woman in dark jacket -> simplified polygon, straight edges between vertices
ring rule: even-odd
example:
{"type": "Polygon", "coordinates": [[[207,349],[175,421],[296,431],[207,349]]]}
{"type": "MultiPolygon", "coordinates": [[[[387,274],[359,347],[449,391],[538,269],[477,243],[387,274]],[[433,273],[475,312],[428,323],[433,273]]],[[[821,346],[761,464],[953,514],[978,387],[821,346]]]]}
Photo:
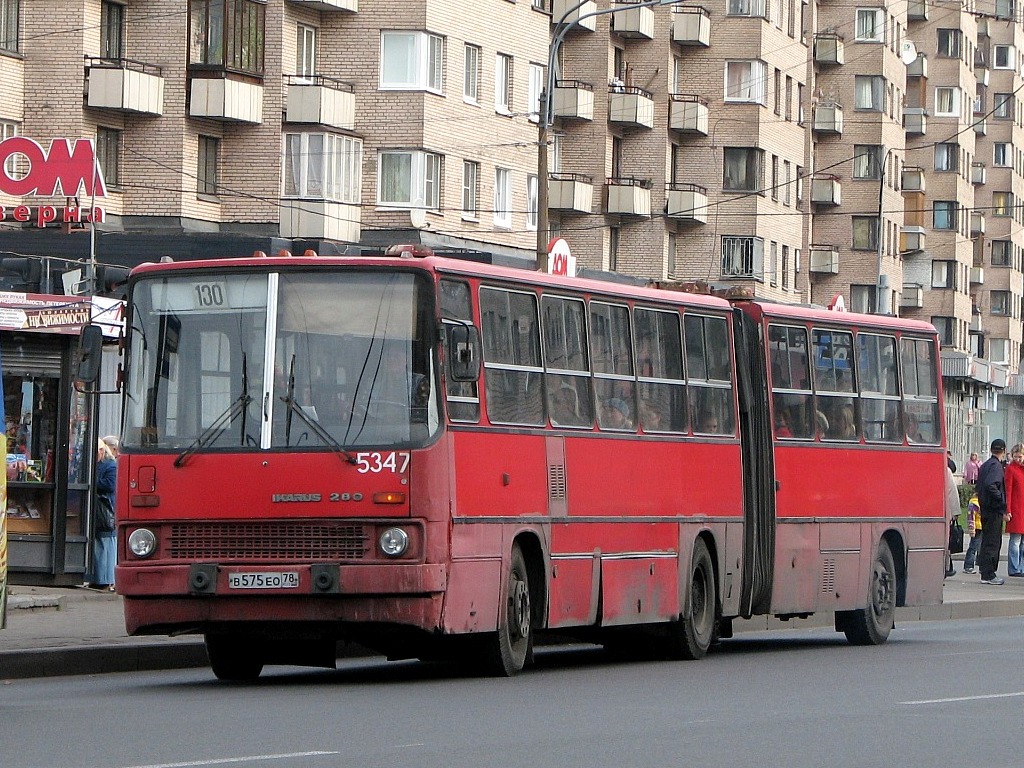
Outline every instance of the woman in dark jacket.
{"type": "Polygon", "coordinates": [[[104,514],[104,503],[109,503],[109,509],[116,509],[116,462],[110,447],[101,439],[98,443],[95,480],[96,502],[94,506],[92,543],[93,549],[91,574],[89,578],[90,586],[95,589],[114,591],[114,569],[116,562],[116,532],[113,525],[113,520],[104,514]]]}

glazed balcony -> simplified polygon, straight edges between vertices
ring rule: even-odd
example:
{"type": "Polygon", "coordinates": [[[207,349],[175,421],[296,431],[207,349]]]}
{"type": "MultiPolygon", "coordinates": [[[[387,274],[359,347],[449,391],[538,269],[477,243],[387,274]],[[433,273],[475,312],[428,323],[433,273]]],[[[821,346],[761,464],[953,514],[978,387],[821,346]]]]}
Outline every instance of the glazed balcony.
{"type": "Polygon", "coordinates": [[[292,123],[324,125],[353,131],[355,123],[355,98],[352,84],[321,75],[302,77],[294,75],[285,76],[287,91],[285,122],[292,123]]]}
{"type": "Polygon", "coordinates": [[[594,111],[594,90],[592,84],[576,80],[558,80],[555,85],[552,102],[553,116],[565,119],[592,120],[594,111]]]}
{"type": "Polygon", "coordinates": [[[900,304],[901,308],[923,308],[923,287],[918,284],[904,284],[901,291],[900,304]]]}
{"type": "Polygon", "coordinates": [[[844,64],[844,47],[843,38],[833,33],[821,33],[814,36],[813,42],[814,62],[820,66],[838,66],[844,64]]]}
{"type": "Polygon", "coordinates": [[[610,215],[633,216],[650,216],[651,210],[651,192],[652,184],[650,180],[631,177],[612,177],[606,179],[607,204],[605,212],[610,215]]]}
{"type": "Polygon", "coordinates": [[[926,231],[924,227],[916,226],[902,226],[900,234],[900,249],[901,255],[913,254],[924,250],[926,231]]]}
{"type": "Polygon", "coordinates": [[[556,25],[568,11],[573,10],[565,19],[565,25],[574,25],[579,29],[591,31],[596,30],[596,17],[590,15],[597,11],[597,3],[592,1],[585,2],[578,8],[574,7],[580,4],[575,0],[551,0],[551,22],[556,25]]]}
{"type": "Polygon", "coordinates": [[[841,105],[834,103],[827,103],[823,102],[814,106],[813,111],[813,131],[820,134],[834,134],[841,135],[843,131],[843,109],[841,105]]]}
{"type": "Polygon", "coordinates": [[[911,135],[925,135],[927,131],[927,114],[925,109],[921,108],[905,108],[903,121],[906,134],[911,135]]]}
{"type": "Polygon", "coordinates": [[[971,163],[971,182],[975,185],[984,185],[987,181],[987,169],[985,163],[976,162],[971,163]]]}
{"type": "Polygon", "coordinates": [[[354,243],[359,241],[361,232],[360,222],[361,212],[359,205],[322,200],[294,199],[281,199],[280,235],[285,238],[329,239],[354,243]]]}
{"type": "Polygon", "coordinates": [[[916,59],[907,65],[907,76],[911,77],[928,78],[928,59],[923,53],[919,53],[916,59]]]}
{"type": "Polygon", "coordinates": [[[550,209],[555,210],[590,214],[593,207],[593,178],[582,174],[566,173],[554,173],[549,175],[549,197],[548,204],[550,209]]]}
{"type": "Polygon", "coordinates": [[[262,123],[263,116],[263,86],[246,78],[235,77],[222,70],[211,70],[192,74],[190,80],[189,116],[205,118],[227,122],[238,122],[254,124],[262,123]]]}
{"type": "Polygon", "coordinates": [[[986,218],[983,212],[972,211],[970,217],[970,232],[971,236],[979,236],[984,234],[986,230],[986,218]]]}
{"type": "Polygon", "coordinates": [[[624,38],[641,39],[654,39],[654,8],[647,6],[638,6],[639,0],[615,0],[612,7],[616,10],[611,16],[612,31],[617,35],[624,38]]]}
{"type": "Polygon", "coordinates": [[[816,175],[812,177],[811,186],[811,202],[817,205],[828,206],[837,206],[841,204],[841,184],[839,178],[833,175],[816,175]]]}
{"type": "Polygon", "coordinates": [[[164,81],[160,67],[124,58],[112,59],[87,57],[86,76],[87,107],[116,110],[121,112],[159,115],[163,115],[164,81]]]}
{"type": "Polygon", "coordinates": [[[809,264],[810,272],[816,274],[838,274],[839,270],[839,247],[832,245],[812,245],[810,249],[809,264]]]}
{"type": "Polygon", "coordinates": [[[652,94],[644,89],[634,86],[612,84],[609,88],[609,122],[628,127],[653,128],[654,124],[654,103],[652,94]]]}
{"type": "Polygon", "coordinates": [[[674,42],[683,46],[710,46],[710,34],[711,30],[710,13],[705,7],[689,7],[673,6],[672,27],[672,38],[674,42]]]}
{"type": "Polygon", "coordinates": [[[926,191],[926,176],[922,167],[905,166],[902,171],[901,178],[901,187],[904,192],[922,192],[926,191]]]}
{"type": "Polygon", "coordinates": [[[707,189],[698,185],[686,183],[676,183],[667,185],[666,194],[666,215],[670,218],[678,220],[706,223],[708,202],[707,189]]]}
{"type": "Polygon", "coordinates": [[[707,101],[699,96],[690,94],[670,94],[670,128],[681,133],[688,133],[708,135],[709,125],[709,106],[707,101]]]}
{"type": "Polygon", "coordinates": [[[985,281],[984,268],[977,266],[971,268],[969,280],[971,285],[983,285],[985,281]]]}

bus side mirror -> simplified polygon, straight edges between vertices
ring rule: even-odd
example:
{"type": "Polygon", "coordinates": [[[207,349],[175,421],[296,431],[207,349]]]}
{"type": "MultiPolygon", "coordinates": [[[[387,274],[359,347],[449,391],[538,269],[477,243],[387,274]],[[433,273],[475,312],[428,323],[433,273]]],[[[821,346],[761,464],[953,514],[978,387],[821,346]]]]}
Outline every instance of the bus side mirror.
{"type": "Polygon", "coordinates": [[[449,329],[448,342],[448,373],[452,380],[468,382],[478,380],[480,372],[480,339],[478,330],[472,325],[450,325],[449,329]]]}
{"type": "Polygon", "coordinates": [[[77,390],[84,391],[82,386],[95,385],[99,378],[102,355],[103,332],[99,325],[91,324],[83,327],[80,334],[75,377],[77,390]]]}

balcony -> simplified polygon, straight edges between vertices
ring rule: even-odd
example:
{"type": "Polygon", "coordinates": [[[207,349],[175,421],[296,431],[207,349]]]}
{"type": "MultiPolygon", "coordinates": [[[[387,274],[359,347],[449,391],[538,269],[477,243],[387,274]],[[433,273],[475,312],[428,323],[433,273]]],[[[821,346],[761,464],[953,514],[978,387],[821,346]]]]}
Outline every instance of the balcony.
{"type": "Polygon", "coordinates": [[[552,103],[553,116],[566,119],[593,120],[594,98],[593,85],[578,80],[558,80],[555,85],[552,103]]]}
{"type": "Polygon", "coordinates": [[[976,236],[983,235],[986,230],[986,223],[984,213],[972,210],[970,218],[970,232],[971,236],[976,236]]]}
{"type": "Polygon", "coordinates": [[[294,5],[307,8],[321,12],[358,12],[358,0],[287,0],[294,5]]]}
{"type": "Polygon", "coordinates": [[[900,234],[900,251],[901,255],[907,255],[919,252],[924,250],[925,242],[925,228],[918,226],[908,226],[902,226],[900,234]]]}
{"type": "Polygon", "coordinates": [[[918,284],[903,284],[900,300],[900,308],[923,308],[923,287],[918,284]]]}
{"type": "Polygon", "coordinates": [[[651,93],[639,87],[613,84],[609,88],[609,122],[624,126],[647,128],[654,128],[654,101],[651,93]]]}
{"type": "Polygon", "coordinates": [[[684,46],[709,46],[711,26],[710,19],[710,13],[705,7],[689,7],[673,6],[672,27],[672,38],[674,42],[684,46]]]}
{"type": "Polygon", "coordinates": [[[904,166],[901,177],[901,187],[904,192],[926,192],[926,178],[923,167],[904,166]]]}
{"type": "Polygon", "coordinates": [[[814,245],[810,246],[809,267],[810,273],[821,274],[838,274],[839,270],[839,250],[837,246],[831,245],[814,245]]]}
{"type": "Polygon", "coordinates": [[[909,21],[926,20],[929,18],[929,0],[908,0],[907,7],[907,17],[909,21]]]}
{"type": "Polygon", "coordinates": [[[87,107],[109,109],[125,112],[158,115],[163,115],[164,81],[161,68],[155,66],[127,59],[108,59],[87,57],[86,79],[87,107]]]}
{"type": "Polygon", "coordinates": [[[607,204],[605,212],[610,215],[637,216],[650,216],[651,210],[651,190],[652,184],[650,180],[631,177],[612,177],[606,179],[607,204]]]}
{"type": "Polygon", "coordinates": [[[987,170],[985,164],[978,162],[973,162],[971,165],[971,183],[975,185],[982,185],[986,183],[987,177],[987,170]]]}
{"type": "Polygon", "coordinates": [[[841,135],[843,131],[843,109],[841,105],[834,103],[823,103],[815,104],[813,111],[813,131],[818,133],[827,134],[836,134],[841,135]]]}
{"type": "Polygon", "coordinates": [[[317,124],[350,130],[354,130],[355,118],[355,105],[354,88],[351,84],[321,75],[302,77],[289,75],[285,77],[287,88],[285,122],[294,123],[317,124]]]}
{"type": "Polygon", "coordinates": [[[638,0],[616,0],[613,5],[614,12],[611,16],[612,31],[620,37],[636,39],[654,39],[654,7],[637,7],[638,0]]]}
{"type": "Polygon", "coordinates": [[[549,208],[553,210],[591,214],[593,207],[593,181],[591,177],[581,174],[565,173],[549,174],[549,208]]]}
{"type": "Polygon", "coordinates": [[[694,133],[708,135],[709,115],[709,109],[708,102],[699,96],[686,94],[670,94],[670,106],[669,125],[670,129],[683,133],[694,133]]]}
{"type": "Polygon", "coordinates": [[[262,122],[263,114],[263,85],[226,77],[224,72],[219,72],[215,77],[190,76],[189,117],[201,117],[228,122],[239,122],[257,124],[262,122]]]}
{"type": "Polygon", "coordinates": [[[971,285],[984,285],[984,271],[983,267],[972,267],[970,270],[970,275],[969,279],[971,285]]]}
{"type": "Polygon", "coordinates": [[[927,126],[927,117],[926,110],[922,108],[905,108],[903,121],[906,134],[911,135],[922,135],[926,134],[927,126]]]}
{"type": "Polygon", "coordinates": [[[844,43],[841,37],[833,33],[822,33],[814,36],[813,42],[814,58],[815,63],[822,66],[835,66],[844,64],[844,43]]]}
{"type": "Polygon", "coordinates": [[[667,185],[666,194],[666,215],[672,219],[707,223],[707,189],[701,186],[685,183],[676,183],[667,185]]]}
{"type": "Polygon", "coordinates": [[[831,206],[837,206],[841,204],[841,185],[838,177],[831,175],[815,175],[811,181],[811,202],[818,205],[831,206]]]}
{"type": "Polygon", "coordinates": [[[578,0],[551,0],[551,19],[553,24],[557,24],[564,19],[565,25],[573,25],[577,28],[592,31],[596,30],[596,17],[589,15],[597,11],[597,4],[592,0],[584,3],[577,8],[578,0]],[[571,13],[566,16],[570,9],[571,13]]]}
{"type": "Polygon", "coordinates": [[[320,200],[290,199],[282,199],[280,209],[280,237],[289,238],[329,239],[353,243],[359,242],[361,232],[360,221],[360,205],[320,200]]]}
{"type": "Polygon", "coordinates": [[[919,53],[917,58],[907,66],[907,76],[911,77],[928,78],[928,59],[923,53],[919,53]]]}
{"type": "Polygon", "coordinates": [[[977,68],[975,71],[976,81],[978,85],[988,87],[990,83],[990,70],[986,68],[977,68]]]}
{"type": "Polygon", "coordinates": [[[983,136],[987,134],[987,118],[982,118],[977,120],[973,125],[974,130],[977,135],[983,136]]]}

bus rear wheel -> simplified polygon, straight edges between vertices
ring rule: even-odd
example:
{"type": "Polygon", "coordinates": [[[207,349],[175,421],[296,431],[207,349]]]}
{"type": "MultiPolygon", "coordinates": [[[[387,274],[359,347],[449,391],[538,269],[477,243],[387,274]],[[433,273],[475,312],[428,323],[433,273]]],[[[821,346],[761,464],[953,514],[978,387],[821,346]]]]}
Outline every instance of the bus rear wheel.
{"type": "Polygon", "coordinates": [[[264,663],[254,641],[237,635],[208,633],[204,636],[205,646],[213,673],[221,681],[249,681],[257,679],[262,671],[264,663]]]}
{"type": "Polygon", "coordinates": [[[520,547],[517,543],[512,549],[510,565],[499,611],[497,632],[487,638],[483,659],[485,672],[493,676],[510,677],[521,671],[532,651],[533,637],[533,611],[528,570],[520,547]]]}
{"type": "Polygon", "coordinates": [[[894,625],[896,605],[897,585],[895,565],[893,556],[888,544],[882,540],[877,547],[870,577],[865,608],[853,611],[837,613],[837,628],[841,628],[850,643],[856,645],[880,645],[885,643],[894,625]]]}
{"type": "Polygon", "coordinates": [[[673,658],[692,660],[703,658],[714,640],[718,619],[716,582],[712,559],[703,539],[697,539],[694,546],[690,570],[688,595],[681,619],[671,622],[668,629],[668,654],[673,658]]]}

